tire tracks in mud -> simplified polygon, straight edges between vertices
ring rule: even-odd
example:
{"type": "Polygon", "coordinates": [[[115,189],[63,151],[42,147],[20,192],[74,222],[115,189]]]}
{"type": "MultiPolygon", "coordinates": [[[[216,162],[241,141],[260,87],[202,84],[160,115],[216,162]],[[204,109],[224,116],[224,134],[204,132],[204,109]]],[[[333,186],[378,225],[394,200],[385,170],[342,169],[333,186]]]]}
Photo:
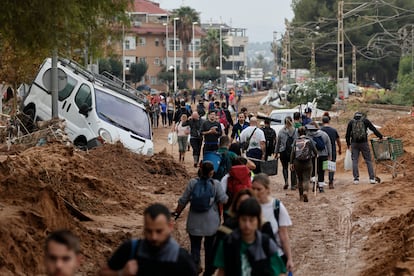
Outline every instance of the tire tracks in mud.
{"type": "Polygon", "coordinates": [[[295,266],[294,273],[296,275],[357,275],[358,257],[359,246],[354,246],[352,233],[353,229],[352,218],[352,207],[355,202],[354,191],[348,189],[342,185],[337,185],[334,190],[330,190],[326,189],[325,193],[312,194],[308,203],[299,202],[297,198],[297,192],[289,191],[283,196],[281,196],[283,202],[286,206],[293,222],[293,226],[290,230],[291,243],[293,258],[295,266]]]}

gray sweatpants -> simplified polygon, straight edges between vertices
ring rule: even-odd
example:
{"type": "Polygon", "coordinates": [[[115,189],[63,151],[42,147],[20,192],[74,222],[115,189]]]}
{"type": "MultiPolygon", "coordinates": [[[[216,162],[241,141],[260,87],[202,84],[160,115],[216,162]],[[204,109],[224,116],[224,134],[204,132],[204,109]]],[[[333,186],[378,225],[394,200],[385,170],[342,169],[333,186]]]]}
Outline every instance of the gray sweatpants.
{"type": "Polygon", "coordinates": [[[363,142],[361,143],[352,143],[351,146],[352,159],[353,169],[353,174],[354,180],[359,180],[358,162],[360,151],[366,163],[368,170],[369,178],[374,180],[375,176],[372,163],[370,151],[369,147],[368,142],[363,142]]]}

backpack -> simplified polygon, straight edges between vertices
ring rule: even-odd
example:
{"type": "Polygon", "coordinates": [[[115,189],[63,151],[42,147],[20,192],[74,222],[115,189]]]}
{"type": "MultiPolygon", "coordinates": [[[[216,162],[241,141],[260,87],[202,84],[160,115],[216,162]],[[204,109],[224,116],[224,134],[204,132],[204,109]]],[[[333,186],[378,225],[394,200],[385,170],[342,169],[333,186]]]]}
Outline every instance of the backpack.
{"type": "Polygon", "coordinates": [[[363,119],[356,120],[354,119],[352,123],[352,140],[355,142],[360,142],[365,141],[367,134],[365,126],[363,119]]]}
{"type": "Polygon", "coordinates": [[[219,164],[218,162],[218,167],[213,176],[213,178],[219,180],[219,181],[230,171],[231,167],[231,160],[227,152],[219,153],[217,151],[217,153],[220,157],[219,164]]]}
{"type": "Polygon", "coordinates": [[[190,201],[191,205],[190,207],[192,211],[199,212],[205,212],[209,210],[213,204],[215,195],[213,186],[214,184],[211,179],[206,179],[198,178],[198,179],[191,192],[190,201]]]}
{"type": "Polygon", "coordinates": [[[322,137],[320,136],[315,136],[314,135],[313,140],[315,143],[316,149],[320,151],[324,150],[326,147],[325,142],[324,142],[322,137]]]}
{"type": "Polygon", "coordinates": [[[285,150],[285,151],[288,157],[289,155],[290,157],[292,150],[292,148],[294,140],[293,135],[294,137],[295,131],[290,137],[289,133],[287,133],[288,137],[286,141],[285,150]]]}
{"type": "Polygon", "coordinates": [[[224,125],[225,128],[227,128],[229,124],[225,111],[223,109],[220,111],[219,122],[224,125]]]}
{"type": "Polygon", "coordinates": [[[296,139],[295,146],[295,158],[298,160],[302,160],[302,161],[311,159],[312,157],[311,141],[308,138],[304,137],[300,137],[296,139]]]}
{"type": "MultiPolygon", "coordinates": [[[[229,197],[229,201],[231,202],[235,195],[240,191],[244,189],[248,189],[252,187],[252,184],[251,177],[244,177],[241,179],[234,177],[230,175],[227,180],[227,188],[226,192],[229,197]]],[[[246,166],[244,165],[236,165],[232,167],[242,166],[246,166]]]]}
{"type": "Polygon", "coordinates": [[[272,148],[274,147],[274,143],[276,136],[276,132],[271,128],[267,128],[267,127],[262,129],[264,133],[266,142],[266,149],[272,148]]]}

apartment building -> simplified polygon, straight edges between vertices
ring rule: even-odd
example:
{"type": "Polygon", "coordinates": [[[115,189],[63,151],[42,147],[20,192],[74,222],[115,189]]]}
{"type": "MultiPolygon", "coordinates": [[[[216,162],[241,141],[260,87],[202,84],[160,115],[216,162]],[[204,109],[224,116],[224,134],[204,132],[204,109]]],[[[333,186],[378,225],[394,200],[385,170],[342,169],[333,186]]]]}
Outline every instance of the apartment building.
{"type": "Polygon", "coordinates": [[[202,28],[206,31],[210,29],[221,30],[223,41],[228,45],[230,49],[228,57],[222,64],[222,74],[234,79],[239,77],[239,72],[246,72],[247,60],[247,51],[248,39],[245,28],[237,28],[231,27],[225,24],[215,23],[205,23],[207,24],[202,24],[202,28]]]}
{"type": "MultiPolygon", "coordinates": [[[[123,58],[124,68],[127,82],[130,80],[129,73],[129,68],[130,64],[145,61],[148,65],[148,69],[146,74],[141,83],[149,86],[158,90],[166,90],[165,84],[156,76],[165,68],[172,69],[174,61],[174,29],[169,12],[161,8],[158,3],[147,0],[135,0],[132,8],[128,13],[131,20],[131,28],[125,29],[123,53],[119,53],[123,58]]],[[[195,70],[201,69],[201,65],[199,55],[199,51],[201,42],[201,38],[204,34],[200,27],[195,26],[195,33],[194,37],[195,49],[195,70]]],[[[176,34],[176,55],[177,67],[182,72],[183,50],[183,45],[176,34]]],[[[187,61],[190,67],[193,63],[192,52],[192,44],[190,42],[187,61]]]]}

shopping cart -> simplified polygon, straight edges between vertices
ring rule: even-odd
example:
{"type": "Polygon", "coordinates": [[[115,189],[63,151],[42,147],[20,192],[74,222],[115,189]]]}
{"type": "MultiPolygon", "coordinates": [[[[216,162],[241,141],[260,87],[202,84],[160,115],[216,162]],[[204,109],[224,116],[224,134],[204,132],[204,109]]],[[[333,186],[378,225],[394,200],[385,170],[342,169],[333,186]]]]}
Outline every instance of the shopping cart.
{"type": "Polygon", "coordinates": [[[398,173],[402,173],[405,177],[405,167],[403,163],[397,159],[402,156],[404,152],[403,149],[402,139],[396,139],[389,137],[381,140],[377,138],[371,139],[371,143],[373,151],[375,162],[375,173],[377,170],[376,168],[378,163],[382,163],[386,167],[390,169],[392,173],[392,177],[395,178],[398,173]]]}

